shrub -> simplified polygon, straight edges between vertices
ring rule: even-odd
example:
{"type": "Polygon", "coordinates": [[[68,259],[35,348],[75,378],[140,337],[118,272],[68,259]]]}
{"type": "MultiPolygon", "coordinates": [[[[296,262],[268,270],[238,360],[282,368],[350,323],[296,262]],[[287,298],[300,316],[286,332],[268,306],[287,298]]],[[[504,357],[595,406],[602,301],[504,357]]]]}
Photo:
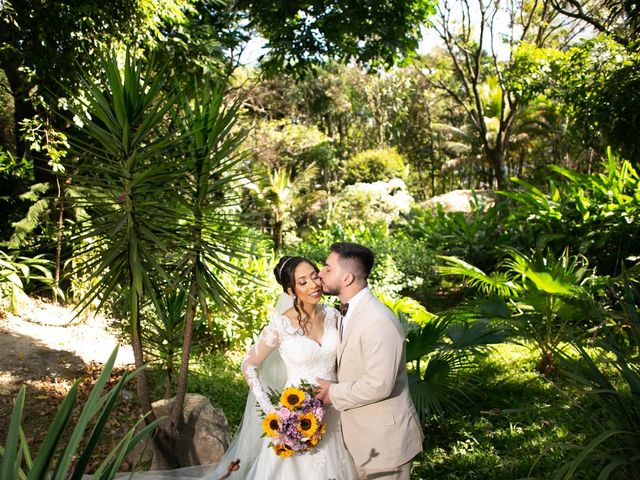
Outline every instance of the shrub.
{"type": "Polygon", "coordinates": [[[368,282],[376,292],[390,296],[407,295],[420,299],[423,292],[431,288],[436,278],[434,267],[434,256],[425,246],[423,242],[415,240],[406,236],[403,228],[394,228],[383,225],[365,225],[353,226],[335,223],[326,228],[310,228],[301,243],[290,252],[306,256],[322,266],[329,252],[329,248],[332,243],[341,241],[359,243],[372,249],[376,257],[376,262],[368,282]]]}
{"type": "Polygon", "coordinates": [[[621,263],[631,264],[640,256],[640,201],[640,177],[630,162],[618,159],[609,150],[607,160],[603,165],[603,172],[598,174],[580,174],[565,168],[550,166],[551,171],[556,175],[549,179],[548,194],[520,179],[511,179],[520,186],[522,190],[511,192],[498,192],[516,202],[504,227],[515,244],[538,248],[551,248],[557,256],[568,246],[574,254],[584,254],[600,274],[611,275],[619,274],[621,263]]]}
{"type": "Polygon", "coordinates": [[[546,256],[529,256],[511,249],[508,256],[496,271],[488,274],[456,257],[442,257],[443,263],[438,269],[441,274],[462,276],[466,283],[480,292],[479,307],[493,312],[491,316],[504,318],[518,337],[532,342],[540,349],[541,356],[538,368],[542,373],[552,373],[555,369],[554,353],[561,343],[577,338],[582,338],[598,315],[598,308],[587,286],[594,278],[583,256],[570,256],[567,251],[558,259],[549,251],[546,256]]]}
{"type": "Polygon", "coordinates": [[[398,220],[401,213],[408,213],[413,203],[413,199],[409,194],[403,181],[398,179],[393,179],[387,182],[379,181],[371,183],[358,183],[345,187],[336,197],[331,220],[350,226],[385,224],[389,225],[398,220]]]}
{"type": "MultiPolygon", "coordinates": [[[[59,408],[36,455],[33,456],[21,424],[25,397],[25,387],[22,387],[16,398],[5,445],[0,447],[0,480],[28,479],[39,480],[49,479],[57,480],[82,478],[96,445],[108,423],[109,416],[125,384],[137,375],[141,370],[123,375],[118,383],[108,392],[102,394],[113,367],[117,353],[117,347],[105,365],[104,370],[96,382],[79,416],[73,413],[78,391],[79,381],[74,384],[59,408]],[[68,441],[63,435],[71,421],[75,421],[75,426],[68,441]]],[[[126,456],[135,445],[157,426],[156,420],[137,432],[135,425],[103,460],[92,477],[107,480],[114,478],[126,456]]],[[[138,424],[145,420],[141,419],[138,424]]]]}
{"type": "Polygon", "coordinates": [[[506,202],[501,202],[486,209],[480,208],[476,203],[470,213],[456,212],[445,212],[440,205],[435,209],[417,207],[413,209],[408,217],[407,235],[416,240],[422,240],[428,249],[436,255],[457,256],[482,269],[490,271],[494,269],[507,246],[515,246],[509,236],[504,224],[508,214],[506,202]]]}
{"type": "Polygon", "coordinates": [[[20,297],[25,295],[24,291],[26,286],[30,281],[35,280],[49,285],[53,285],[53,277],[51,273],[51,262],[40,255],[31,258],[7,253],[0,250],[0,307],[7,308],[11,311],[15,311],[20,297]]]}
{"type": "Polygon", "coordinates": [[[359,153],[350,158],[346,163],[345,168],[345,184],[352,184],[357,182],[368,183],[372,183],[378,181],[388,181],[396,177],[405,181],[408,175],[408,170],[401,155],[393,148],[373,150],[367,150],[359,153]]]}
{"type": "Polygon", "coordinates": [[[605,333],[595,344],[606,353],[597,359],[579,344],[573,344],[580,356],[577,362],[567,355],[560,354],[565,375],[577,384],[582,386],[595,401],[597,410],[590,413],[599,432],[578,448],[578,452],[571,460],[560,467],[554,475],[553,480],[576,478],[576,473],[584,471],[597,472],[599,479],[640,479],[640,369],[638,363],[638,355],[640,351],[640,313],[638,309],[640,297],[636,289],[627,280],[624,295],[618,298],[618,312],[626,318],[626,334],[624,339],[615,332],[609,330],[609,326],[603,326],[605,333]]]}

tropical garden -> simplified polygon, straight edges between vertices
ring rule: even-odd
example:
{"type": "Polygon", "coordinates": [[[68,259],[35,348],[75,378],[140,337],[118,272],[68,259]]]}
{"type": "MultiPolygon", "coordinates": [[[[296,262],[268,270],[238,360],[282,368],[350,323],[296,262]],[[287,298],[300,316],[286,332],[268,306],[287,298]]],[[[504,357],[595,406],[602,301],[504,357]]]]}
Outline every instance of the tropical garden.
{"type": "Polygon", "coordinates": [[[123,460],[141,439],[151,434],[154,457],[166,468],[182,467],[171,446],[186,439],[182,410],[187,392],[200,393],[225,412],[232,432],[239,424],[247,389],[239,372],[240,358],[264,326],[279,292],[271,271],[282,254],[304,255],[321,265],[333,241],[353,241],[369,246],[378,255],[370,286],[404,323],[411,392],[425,432],[424,452],[412,462],[413,479],[640,479],[640,12],[637,2],[624,0],[407,0],[276,2],[206,0],[0,1],[0,315],[17,310],[24,295],[39,296],[82,312],[105,311],[135,355],[135,367],[111,381],[113,356],[94,380],[90,393],[79,397],[79,382],[70,388],[40,439],[22,428],[30,400],[25,388],[9,399],[12,413],[0,435],[0,479],[111,478],[132,466],[123,460]],[[129,384],[137,402],[127,430],[108,453],[100,448],[110,416],[129,384]],[[155,400],[175,397],[168,422],[161,423],[150,407],[155,400]],[[441,199],[453,194],[465,201],[455,209],[441,199]]]}

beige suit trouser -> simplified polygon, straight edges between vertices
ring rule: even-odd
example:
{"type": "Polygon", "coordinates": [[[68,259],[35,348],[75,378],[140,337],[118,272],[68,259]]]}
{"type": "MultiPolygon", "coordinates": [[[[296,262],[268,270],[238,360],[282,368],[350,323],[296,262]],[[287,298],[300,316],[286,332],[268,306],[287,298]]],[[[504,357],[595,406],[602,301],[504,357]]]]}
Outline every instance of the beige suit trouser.
{"type": "Polygon", "coordinates": [[[411,461],[400,466],[394,468],[379,470],[363,469],[356,465],[357,474],[359,480],[410,480],[411,461]]]}

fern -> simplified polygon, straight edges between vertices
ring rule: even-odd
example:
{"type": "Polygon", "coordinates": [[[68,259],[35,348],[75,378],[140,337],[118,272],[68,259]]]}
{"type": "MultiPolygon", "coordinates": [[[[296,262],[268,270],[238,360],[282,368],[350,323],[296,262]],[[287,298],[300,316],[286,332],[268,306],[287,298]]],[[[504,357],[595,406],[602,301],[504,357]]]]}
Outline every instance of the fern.
{"type": "Polygon", "coordinates": [[[34,202],[29,208],[25,217],[21,220],[12,224],[14,228],[14,232],[8,241],[0,244],[11,249],[17,249],[24,245],[30,233],[34,231],[41,223],[42,216],[49,210],[49,202],[48,198],[42,198],[50,186],[45,183],[38,183],[31,186],[29,190],[19,197],[24,200],[34,202]]]}

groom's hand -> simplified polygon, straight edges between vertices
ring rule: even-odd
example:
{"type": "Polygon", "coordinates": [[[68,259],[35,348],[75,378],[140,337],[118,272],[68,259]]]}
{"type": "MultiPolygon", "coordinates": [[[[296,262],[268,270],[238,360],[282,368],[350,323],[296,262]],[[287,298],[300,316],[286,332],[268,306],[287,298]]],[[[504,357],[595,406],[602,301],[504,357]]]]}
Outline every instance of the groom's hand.
{"type": "Polygon", "coordinates": [[[316,382],[319,386],[318,398],[322,401],[324,405],[331,404],[331,400],[329,394],[329,388],[333,382],[324,379],[316,378],[316,382]]]}

